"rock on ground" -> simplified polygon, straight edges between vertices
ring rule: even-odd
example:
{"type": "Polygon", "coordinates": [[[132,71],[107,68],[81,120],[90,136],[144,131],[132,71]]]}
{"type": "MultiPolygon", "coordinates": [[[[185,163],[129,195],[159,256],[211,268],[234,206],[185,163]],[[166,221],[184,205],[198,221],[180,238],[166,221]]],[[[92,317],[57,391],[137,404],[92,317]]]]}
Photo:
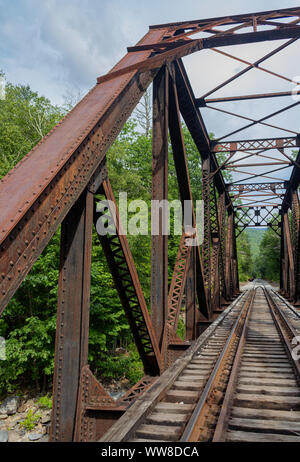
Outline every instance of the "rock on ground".
{"type": "Polygon", "coordinates": [[[3,402],[0,407],[0,415],[12,415],[16,413],[20,402],[20,397],[16,396],[9,396],[11,397],[7,397],[3,402]]]}

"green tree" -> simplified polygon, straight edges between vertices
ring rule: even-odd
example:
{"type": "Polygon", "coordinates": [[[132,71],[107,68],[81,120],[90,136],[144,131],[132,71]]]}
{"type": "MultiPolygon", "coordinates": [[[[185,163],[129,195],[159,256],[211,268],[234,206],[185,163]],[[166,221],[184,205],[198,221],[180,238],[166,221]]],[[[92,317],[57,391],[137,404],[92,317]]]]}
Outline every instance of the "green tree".
{"type": "Polygon", "coordinates": [[[259,250],[259,254],[255,262],[255,269],[259,277],[268,280],[279,281],[280,273],[280,238],[272,229],[268,229],[264,234],[260,244],[259,250]]]}
{"type": "Polygon", "coordinates": [[[5,89],[5,98],[0,101],[0,178],[4,176],[25,155],[58,123],[65,113],[65,111],[57,106],[52,105],[48,99],[31,90],[29,86],[19,85],[13,85],[7,81],[5,89]]]}
{"type": "Polygon", "coordinates": [[[253,271],[253,265],[251,251],[250,243],[248,234],[244,231],[238,236],[237,241],[238,267],[240,281],[246,281],[252,277],[253,271]]]}

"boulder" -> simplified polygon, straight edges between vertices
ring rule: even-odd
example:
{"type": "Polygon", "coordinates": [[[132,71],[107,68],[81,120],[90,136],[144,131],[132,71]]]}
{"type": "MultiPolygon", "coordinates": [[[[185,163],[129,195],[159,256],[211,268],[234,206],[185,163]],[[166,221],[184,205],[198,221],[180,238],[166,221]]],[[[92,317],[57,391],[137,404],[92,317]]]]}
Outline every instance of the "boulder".
{"type": "Polygon", "coordinates": [[[11,415],[12,415],[16,413],[20,402],[20,398],[17,396],[9,396],[11,397],[7,397],[3,402],[0,407],[0,415],[6,415],[4,414],[11,415]]]}
{"type": "Polygon", "coordinates": [[[32,434],[28,434],[28,437],[30,441],[34,441],[39,440],[43,437],[43,434],[37,433],[30,433],[32,434]]]}

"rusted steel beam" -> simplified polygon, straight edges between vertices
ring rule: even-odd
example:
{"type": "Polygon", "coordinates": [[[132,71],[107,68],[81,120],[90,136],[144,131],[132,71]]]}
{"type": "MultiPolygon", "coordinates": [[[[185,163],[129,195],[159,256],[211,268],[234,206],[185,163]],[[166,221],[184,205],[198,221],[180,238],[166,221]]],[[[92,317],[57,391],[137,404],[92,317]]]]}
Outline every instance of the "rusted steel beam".
{"type": "Polygon", "coordinates": [[[175,264],[175,266],[172,279],[168,296],[168,308],[167,327],[176,335],[178,325],[180,310],[184,293],[185,284],[187,275],[192,247],[188,245],[187,241],[190,237],[189,235],[183,232],[180,243],[175,264]]]}
{"type": "MultiPolygon", "coordinates": [[[[277,208],[280,206],[280,203],[271,203],[269,204],[263,203],[260,204],[255,206],[256,207],[262,207],[271,206],[277,208]]],[[[234,207],[238,209],[245,208],[251,207],[249,208],[254,208],[253,205],[249,204],[244,204],[242,205],[237,205],[234,207]]]]}
{"type": "MultiPolygon", "coordinates": [[[[256,156],[261,156],[263,155],[260,153],[265,151],[263,150],[260,151],[254,152],[243,151],[248,154],[247,155],[240,158],[232,161],[233,162],[229,162],[232,157],[237,153],[235,152],[230,154],[227,160],[225,160],[221,166],[222,170],[226,165],[230,164],[250,158],[256,156]]],[[[273,160],[273,158],[269,157],[270,158],[273,160]]],[[[263,157],[267,157],[265,156],[263,156],[263,157]]]]}
{"type": "Polygon", "coordinates": [[[230,191],[248,192],[253,191],[263,191],[268,190],[275,191],[279,189],[279,190],[283,190],[287,188],[288,182],[273,182],[269,183],[265,182],[267,183],[257,183],[241,184],[235,183],[237,184],[228,184],[227,186],[227,190],[230,191]]]}
{"type": "Polygon", "coordinates": [[[291,195],[291,206],[292,218],[291,222],[292,228],[292,242],[294,262],[294,292],[292,295],[294,303],[297,303],[300,298],[299,293],[300,295],[300,254],[299,256],[300,250],[299,246],[300,236],[300,214],[299,199],[297,190],[292,190],[291,195]]]}
{"type": "Polygon", "coordinates": [[[166,322],[164,328],[162,347],[162,355],[165,369],[169,367],[175,359],[173,353],[170,348],[170,346],[174,341],[178,344],[183,343],[181,339],[177,335],[177,331],[179,318],[184,292],[187,277],[188,269],[190,265],[190,259],[192,247],[188,245],[187,239],[190,239],[190,234],[183,232],[180,243],[175,264],[173,275],[168,296],[168,309],[166,322]]]}
{"type": "Polygon", "coordinates": [[[292,242],[291,235],[288,213],[284,213],[283,217],[284,223],[284,232],[286,241],[287,253],[289,265],[289,296],[293,298],[294,298],[295,290],[295,269],[294,258],[292,242]]]}
{"type": "MultiPolygon", "coordinates": [[[[185,213],[192,215],[193,227],[196,228],[196,220],[190,183],[189,172],[183,135],[180,116],[178,97],[174,73],[174,67],[172,70],[172,80],[170,80],[169,91],[169,130],[178,184],[180,197],[184,209],[184,201],[189,201],[185,203],[185,213]],[[187,209],[190,204],[191,210],[187,209]]],[[[204,289],[204,281],[202,261],[200,248],[198,245],[195,252],[196,264],[198,271],[196,275],[196,284],[197,294],[200,310],[206,317],[208,313],[207,301],[204,289]]]]}
{"type": "Polygon", "coordinates": [[[81,369],[87,364],[88,356],[89,312],[91,258],[93,211],[93,194],[86,190],[73,207],[63,222],[61,232],[61,250],[60,271],[58,293],[58,304],[55,355],[55,363],[53,385],[53,394],[54,398],[51,425],[51,441],[72,442],[74,437],[81,369]]]}
{"type": "Polygon", "coordinates": [[[243,164],[228,164],[223,168],[226,169],[234,169],[237,167],[252,167],[265,166],[280,165],[284,165],[288,164],[288,166],[291,166],[292,164],[291,162],[285,161],[277,161],[279,162],[265,163],[261,163],[243,164]]]}
{"type": "Polygon", "coordinates": [[[285,266],[285,258],[284,239],[284,227],[283,218],[281,214],[280,231],[280,291],[283,295],[285,292],[285,273],[286,275],[285,266]]]}
{"type": "MultiPolygon", "coordinates": [[[[282,202],[282,213],[286,212],[291,205],[291,194],[292,190],[297,190],[300,184],[300,169],[296,166],[298,165],[294,165],[289,181],[288,186],[286,190],[285,196],[282,202]]],[[[300,165],[300,151],[299,149],[296,159],[296,164],[300,165]]]]}
{"type": "MultiPolygon", "coordinates": [[[[287,38],[296,37],[300,37],[300,26],[294,26],[280,29],[237,34],[224,31],[217,33],[212,37],[199,39],[189,40],[184,44],[170,50],[161,52],[161,53],[133,64],[128,65],[97,78],[97,83],[103,83],[115,78],[137,70],[141,72],[158,69],[163,65],[171,62],[175,59],[178,59],[191,54],[202,49],[207,49],[211,48],[249,43],[254,43],[263,41],[280,40],[287,38]]],[[[149,51],[149,43],[147,46],[135,47],[135,51],[149,51]]],[[[243,27],[247,27],[250,23],[246,23],[231,30],[233,31],[243,27]]],[[[254,63],[249,67],[253,68],[254,63]]]]}
{"type": "Polygon", "coordinates": [[[233,240],[234,226],[233,217],[233,213],[228,214],[227,223],[226,241],[225,258],[225,287],[226,299],[229,300],[233,297],[233,293],[232,272],[232,257],[233,245],[232,247],[233,240]]]}
{"type": "MultiPolygon", "coordinates": [[[[152,148],[152,200],[159,201],[163,201],[168,199],[168,123],[169,73],[165,65],[155,78],[153,84],[153,125],[152,148]]],[[[159,226],[158,235],[152,235],[151,272],[151,318],[159,347],[162,348],[163,334],[168,312],[168,252],[167,215],[161,211],[159,218],[159,226]]]]}
{"type": "Polygon", "coordinates": [[[225,25],[230,18],[231,24],[238,23],[243,21],[250,20],[257,16],[267,16],[274,19],[275,18],[280,19],[292,16],[300,16],[300,7],[293,7],[289,8],[274,10],[270,10],[245,14],[233,15],[203,19],[194,20],[190,21],[183,21],[163,24],[153,25],[150,26],[150,29],[172,28],[177,29],[182,29],[194,27],[200,25],[204,25],[209,24],[216,21],[220,21],[224,20],[225,25]]]}
{"type": "Polygon", "coordinates": [[[211,241],[212,245],[211,252],[211,299],[212,307],[213,311],[220,308],[220,271],[219,273],[220,265],[220,241],[221,237],[220,235],[219,212],[218,202],[215,186],[212,181],[211,185],[210,198],[211,208],[210,206],[211,228],[211,241]]]}
{"type": "Polygon", "coordinates": [[[288,215],[286,211],[282,216],[282,226],[281,230],[282,236],[282,274],[283,292],[286,297],[290,297],[290,271],[289,262],[290,264],[289,255],[287,237],[287,233],[286,224],[289,220],[283,218],[288,215]]]}
{"type": "Polygon", "coordinates": [[[274,138],[258,139],[248,140],[230,141],[219,143],[213,140],[211,142],[212,150],[215,152],[225,152],[248,151],[261,149],[266,150],[270,149],[287,148],[294,148],[299,146],[299,137],[282,137],[280,138],[274,138]]]}
{"type": "MultiPolygon", "coordinates": [[[[52,236],[88,183],[92,175],[101,162],[107,150],[112,143],[153,78],[153,73],[146,73],[140,76],[137,71],[104,84],[95,86],[71,112],[62,120],[60,124],[45,137],[0,183],[0,238],[1,248],[0,271],[1,276],[0,289],[0,312],[2,311],[35,262],[52,236]]],[[[130,62],[136,62],[140,59],[149,56],[149,52],[139,52],[133,56],[127,54],[115,68],[119,68],[130,62]]],[[[149,32],[140,43],[160,41],[164,34],[164,30],[149,32]]]]}
{"type": "Polygon", "coordinates": [[[207,299],[210,305],[211,303],[211,215],[210,210],[211,200],[210,202],[211,196],[210,191],[211,187],[210,180],[210,158],[209,157],[202,159],[202,199],[204,203],[204,236],[202,248],[203,248],[204,281],[205,289],[207,299]]]}
{"type": "Polygon", "coordinates": [[[195,261],[196,253],[196,249],[192,247],[190,256],[190,260],[187,273],[186,282],[186,287],[185,300],[186,298],[185,307],[185,336],[186,340],[195,340],[197,335],[196,329],[198,320],[198,312],[196,302],[196,266],[195,261]]]}
{"type": "Polygon", "coordinates": [[[219,205],[219,224],[220,246],[219,271],[220,275],[220,285],[221,295],[224,299],[226,298],[225,287],[225,257],[226,235],[226,216],[225,197],[225,193],[220,194],[218,199],[219,205]]]}
{"type": "Polygon", "coordinates": [[[225,102],[238,101],[258,99],[278,97],[292,96],[294,94],[299,94],[300,92],[299,90],[295,92],[290,91],[280,92],[267,93],[259,94],[254,94],[234,96],[227,97],[211,98],[204,99],[202,98],[196,98],[196,103],[197,107],[205,107],[207,103],[216,103],[225,102]]]}
{"type": "MultiPolygon", "coordinates": [[[[115,227],[116,234],[98,235],[111,272],[116,287],[135,342],[143,364],[146,375],[158,375],[161,367],[161,358],[159,346],[156,338],[156,334],[151,322],[146,303],[126,236],[122,227],[117,206],[109,180],[105,179],[102,186],[102,191],[109,202],[108,205],[110,212],[111,221],[115,227]],[[114,205],[114,211],[109,208],[112,202],[114,205]]],[[[97,226],[98,220],[101,220],[103,212],[98,213],[95,208],[94,217],[94,223],[98,232],[97,226]]]]}
{"type": "Polygon", "coordinates": [[[237,247],[236,242],[235,223],[235,216],[233,213],[233,244],[232,242],[233,248],[232,252],[233,262],[233,290],[235,296],[239,291],[239,277],[238,266],[237,247]]]}
{"type": "MultiPolygon", "coordinates": [[[[164,48],[166,49],[183,44],[186,44],[187,38],[188,36],[196,34],[200,32],[210,30],[210,28],[215,26],[220,25],[220,21],[214,21],[213,23],[199,27],[196,27],[186,32],[174,35],[168,38],[166,38],[161,42],[155,44],[136,46],[127,48],[128,52],[134,52],[142,50],[150,49],[154,50],[158,49],[160,50],[164,48]]],[[[217,33],[217,31],[212,31],[212,33],[217,33]]],[[[232,22],[228,19],[228,23],[232,22]]]]}

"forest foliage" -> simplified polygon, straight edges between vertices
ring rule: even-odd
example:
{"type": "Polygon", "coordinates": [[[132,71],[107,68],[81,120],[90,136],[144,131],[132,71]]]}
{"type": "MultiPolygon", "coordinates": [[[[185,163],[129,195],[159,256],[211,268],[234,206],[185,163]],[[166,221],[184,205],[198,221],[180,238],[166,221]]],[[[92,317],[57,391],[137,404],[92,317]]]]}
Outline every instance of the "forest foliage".
{"type": "MultiPolygon", "coordinates": [[[[58,230],[51,240],[10,302],[0,320],[0,335],[6,339],[6,361],[0,361],[0,395],[33,384],[37,390],[47,391],[51,385],[54,362],[54,346],[56,323],[57,287],[59,268],[59,252],[60,230],[58,230]]],[[[94,233],[93,240],[91,281],[91,299],[89,345],[89,363],[96,376],[103,378],[118,378],[126,377],[130,383],[136,382],[143,374],[141,362],[136,351],[122,307],[103,253],[94,233]],[[125,353],[120,352],[116,347],[124,347],[125,353]]],[[[0,101],[0,179],[52,129],[66,113],[67,108],[55,106],[46,98],[31,90],[29,86],[15,85],[7,82],[5,99],[0,101]]],[[[141,113],[137,113],[137,118],[133,117],[127,122],[107,155],[110,180],[116,196],[118,191],[127,191],[129,200],[142,199],[149,203],[151,199],[151,152],[152,144],[150,123],[146,119],[141,124],[141,113]]],[[[238,240],[239,268],[242,279],[252,277],[254,273],[276,278],[274,256],[270,258],[275,246],[274,237],[267,231],[263,237],[264,245],[259,254],[255,266],[251,254],[251,243],[248,235],[244,232],[238,240]],[[270,269],[266,269],[264,263],[270,260],[270,269]]],[[[128,238],[148,307],[150,300],[150,261],[151,247],[150,236],[129,236],[128,238]]],[[[191,187],[194,200],[201,199],[201,163],[199,154],[186,127],[182,125],[190,172],[191,187]]],[[[178,199],[179,194],[170,145],[169,168],[169,200],[178,199]]],[[[169,235],[169,280],[171,278],[180,237],[169,235]]],[[[220,154],[220,161],[224,161],[224,154],[220,154]]]]}

